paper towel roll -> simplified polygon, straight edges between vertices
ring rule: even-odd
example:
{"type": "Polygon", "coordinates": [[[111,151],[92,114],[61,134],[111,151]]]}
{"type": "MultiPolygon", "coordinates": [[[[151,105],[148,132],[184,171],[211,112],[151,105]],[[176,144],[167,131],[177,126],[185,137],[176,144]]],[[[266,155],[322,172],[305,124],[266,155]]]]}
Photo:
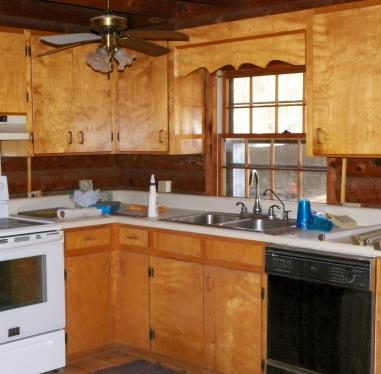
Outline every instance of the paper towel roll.
{"type": "Polygon", "coordinates": [[[102,212],[101,210],[94,207],[89,207],[91,208],[83,208],[63,209],[58,209],[57,212],[57,217],[60,219],[68,219],[84,217],[99,216],[103,213],[102,212]]]}

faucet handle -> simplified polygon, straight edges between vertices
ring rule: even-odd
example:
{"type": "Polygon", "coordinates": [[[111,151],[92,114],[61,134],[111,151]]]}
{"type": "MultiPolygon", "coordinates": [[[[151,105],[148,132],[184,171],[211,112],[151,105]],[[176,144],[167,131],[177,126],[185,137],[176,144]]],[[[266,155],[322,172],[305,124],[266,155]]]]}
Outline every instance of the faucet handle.
{"type": "Polygon", "coordinates": [[[236,206],[240,206],[239,205],[241,206],[240,214],[244,214],[248,213],[248,210],[246,204],[243,202],[240,201],[236,203],[236,206]]]}
{"type": "Polygon", "coordinates": [[[283,215],[282,219],[283,217],[283,220],[287,221],[289,219],[288,215],[291,211],[292,213],[292,210],[283,210],[282,215],[283,215]]]}
{"type": "Polygon", "coordinates": [[[274,208],[280,209],[282,208],[278,205],[274,204],[275,205],[271,205],[268,210],[268,217],[269,219],[273,219],[276,218],[274,210],[274,208]]]}

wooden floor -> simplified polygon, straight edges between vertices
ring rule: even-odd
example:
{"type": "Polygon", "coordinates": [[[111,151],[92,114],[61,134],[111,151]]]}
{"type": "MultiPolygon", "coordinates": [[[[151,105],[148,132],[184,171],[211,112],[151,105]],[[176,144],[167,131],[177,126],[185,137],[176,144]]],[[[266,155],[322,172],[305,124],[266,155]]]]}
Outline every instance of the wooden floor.
{"type": "Polygon", "coordinates": [[[101,369],[120,365],[132,361],[139,360],[139,358],[123,351],[124,350],[118,349],[111,349],[104,352],[94,354],[69,362],[66,368],[59,370],[59,374],[88,374],[101,369]]]}

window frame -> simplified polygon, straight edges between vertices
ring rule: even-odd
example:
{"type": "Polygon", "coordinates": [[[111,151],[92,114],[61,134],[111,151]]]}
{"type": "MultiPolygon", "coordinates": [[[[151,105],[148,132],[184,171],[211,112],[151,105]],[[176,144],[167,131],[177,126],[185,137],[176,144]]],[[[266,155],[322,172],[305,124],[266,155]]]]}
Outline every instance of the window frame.
{"type": "MultiPolygon", "coordinates": [[[[222,119],[222,133],[218,134],[218,167],[217,190],[218,196],[226,196],[226,159],[226,154],[224,145],[225,139],[240,139],[244,140],[245,146],[245,162],[243,167],[238,169],[245,169],[245,198],[250,198],[249,177],[250,172],[254,167],[249,164],[248,152],[248,144],[250,140],[269,140],[272,144],[277,141],[294,140],[298,143],[297,166],[288,168],[286,167],[274,167],[274,147],[272,146],[270,165],[263,167],[255,167],[259,170],[267,170],[270,172],[271,186],[273,186],[275,181],[275,172],[291,170],[297,172],[297,178],[298,188],[297,199],[301,198],[303,191],[302,174],[306,171],[315,171],[319,172],[327,171],[327,167],[307,166],[302,164],[302,148],[301,144],[306,142],[305,122],[306,120],[306,66],[295,66],[280,62],[274,62],[265,69],[249,66],[243,66],[239,71],[231,70],[224,71],[223,78],[223,91],[222,108],[223,112],[222,119]],[[303,107],[303,133],[234,133],[230,132],[230,120],[233,106],[230,102],[231,88],[231,79],[250,76],[277,75],[278,74],[304,73],[304,85],[302,105],[303,107]]],[[[250,131],[252,131],[252,114],[250,110],[250,131]]],[[[250,108],[254,107],[251,96],[250,99],[250,108]]],[[[252,85],[250,88],[250,96],[252,95],[252,85]]],[[[275,88],[278,89],[278,81],[275,88]]],[[[276,106],[279,101],[275,101],[276,106]]],[[[279,95],[276,94],[276,100],[279,95]]],[[[276,130],[278,125],[275,125],[276,130]]]]}

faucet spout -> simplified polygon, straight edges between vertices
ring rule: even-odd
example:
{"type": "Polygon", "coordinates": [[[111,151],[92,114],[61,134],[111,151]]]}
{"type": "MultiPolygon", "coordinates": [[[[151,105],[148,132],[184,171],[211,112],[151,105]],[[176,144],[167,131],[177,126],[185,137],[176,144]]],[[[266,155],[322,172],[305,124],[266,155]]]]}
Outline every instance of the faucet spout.
{"type": "Polygon", "coordinates": [[[259,178],[257,170],[253,169],[250,174],[249,183],[250,188],[253,184],[254,181],[255,185],[255,191],[254,202],[253,213],[256,214],[261,214],[262,210],[260,202],[259,187],[259,178]]]}
{"type": "Polygon", "coordinates": [[[266,192],[270,192],[275,196],[282,206],[282,212],[283,220],[288,220],[288,213],[291,211],[287,210],[286,210],[284,202],[280,199],[280,197],[270,188],[268,188],[264,191],[263,196],[264,196],[268,193],[266,192]]]}

